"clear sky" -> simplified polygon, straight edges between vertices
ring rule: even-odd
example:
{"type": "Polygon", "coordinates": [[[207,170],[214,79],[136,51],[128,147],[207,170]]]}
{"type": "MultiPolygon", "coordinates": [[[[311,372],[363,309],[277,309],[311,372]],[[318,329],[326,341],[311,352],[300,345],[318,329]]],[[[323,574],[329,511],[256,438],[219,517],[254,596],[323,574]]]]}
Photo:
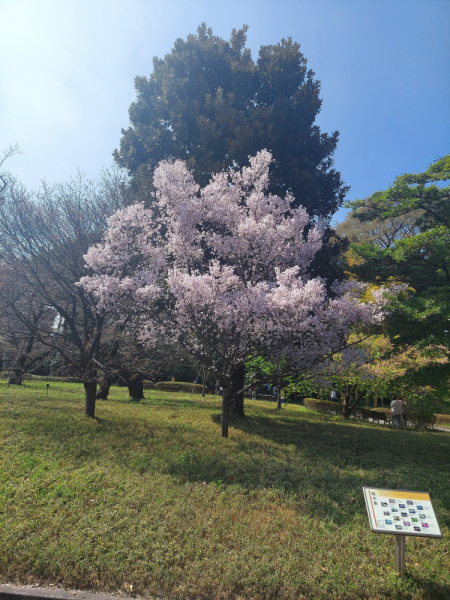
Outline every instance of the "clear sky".
{"type": "MultiPolygon", "coordinates": [[[[170,51],[176,38],[195,32],[202,20],[218,35],[228,39],[233,28],[249,24],[248,44],[255,59],[261,44],[272,44],[289,35],[300,43],[308,64],[322,83],[323,108],[317,122],[325,132],[340,131],[340,140],[335,156],[335,165],[351,189],[348,199],[362,198],[379,189],[384,189],[398,174],[423,170],[433,161],[450,152],[450,0],[231,0],[223,2],[196,0],[0,0],[0,150],[17,141],[23,153],[9,160],[8,167],[28,188],[37,188],[44,177],[50,183],[67,180],[79,169],[93,179],[112,161],[111,153],[119,144],[121,128],[128,125],[128,107],[135,97],[134,76],[151,74],[153,56],[162,57],[170,51]]],[[[346,211],[339,211],[334,220],[342,220],[346,211]]]]}

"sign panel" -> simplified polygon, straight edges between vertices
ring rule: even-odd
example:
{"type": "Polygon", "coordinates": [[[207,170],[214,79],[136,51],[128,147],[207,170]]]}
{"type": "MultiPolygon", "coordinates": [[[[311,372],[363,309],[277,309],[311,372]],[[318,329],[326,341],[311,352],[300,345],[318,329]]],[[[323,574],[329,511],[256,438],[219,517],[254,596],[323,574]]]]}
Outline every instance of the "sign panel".
{"type": "Polygon", "coordinates": [[[371,529],[373,532],[382,533],[440,538],[442,534],[428,493],[363,487],[363,491],[371,529]]]}

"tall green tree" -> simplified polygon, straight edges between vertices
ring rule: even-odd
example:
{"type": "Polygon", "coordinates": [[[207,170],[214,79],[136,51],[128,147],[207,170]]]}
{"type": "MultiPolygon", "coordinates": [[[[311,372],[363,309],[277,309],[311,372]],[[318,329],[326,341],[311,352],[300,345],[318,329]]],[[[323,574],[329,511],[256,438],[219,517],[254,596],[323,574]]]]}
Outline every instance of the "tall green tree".
{"type": "MultiPolygon", "coordinates": [[[[409,283],[410,291],[401,295],[393,304],[391,316],[385,323],[392,340],[397,344],[441,345],[450,350],[450,154],[433,163],[424,173],[407,174],[397,177],[393,185],[387,189],[376,193],[368,198],[350,203],[354,210],[353,217],[364,223],[383,222],[392,222],[407,218],[416,231],[415,235],[402,236],[387,247],[373,242],[351,244],[350,252],[351,269],[360,279],[380,284],[393,279],[409,283]]],[[[445,366],[440,370],[444,371],[449,369],[445,366]]]]}
{"type": "MultiPolygon", "coordinates": [[[[418,214],[417,210],[407,214],[383,220],[376,217],[369,220],[360,220],[360,218],[355,218],[355,213],[349,213],[344,221],[335,226],[335,231],[337,235],[344,238],[350,243],[365,244],[373,244],[381,248],[386,249],[392,247],[396,241],[407,238],[420,233],[420,228],[416,225],[418,214]]],[[[368,209],[364,207],[357,208],[357,217],[364,216],[368,209]]]]}
{"type": "MultiPolygon", "coordinates": [[[[303,205],[312,217],[329,218],[342,204],[348,188],[343,184],[340,174],[332,166],[339,133],[324,134],[314,122],[321,108],[320,84],[300,50],[300,45],[287,38],[274,45],[262,46],[256,63],[246,45],[247,26],[233,30],[229,42],[216,35],[203,23],[194,34],[189,35],[186,40],[177,39],[171,52],[162,59],[154,58],[151,77],[135,77],[136,97],[129,110],[130,126],[123,131],[119,149],[114,152],[115,160],[131,174],[130,200],[151,200],[153,170],[160,161],[178,159],[185,160],[197,183],[205,187],[213,174],[237,165],[245,165],[249,157],[264,148],[271,150],[274,160],[270,173],[269,192],[282,196],[292,193],[294,206],[303,205]]],[[[335,279],[339,246],[331,241],[331,231],[325,235],[325,244],[310,267],[312,276],[319,274],[331,281],[335,279]]],[[[243,394],[234,398],[232,412],[243,414],[243,394]]],[[[235,390],[243,388],[244,372],[243,366],[236,378],[235,390]]]]}
{"type": "Polygon", "coordinates": [[[254,61],[246,44],[247,25],[239,30],[233,30],[229,42],[216,35],[203,23],[194,35],[189,35],[186,40],[177,39],[171,52],[162,59],[153,58],[153,71],[149,78],[142,76],[134,78],[137,97],[129,109],[130,126],[123,130],[119,149],[114,152],[115,160],[128,170],[141,196],[143,183],[151,187],[151,175],[159,160],[179,158],[186,161],[197,182],[203,186],[208,183],[212,173],[247,162],[248,157],[265,148],[271,151],[275,162],[271,171],[271,192],[281,195],[291,192],[297,204],[303,205],[312,216],[330,217],[342,204],[348,188],[343,185],[340,174],[333,167],[333,156],[339,136],[337,131],[329,135],[321,132],[315,121],[321,107],[320,84],[300,50],[300,45],[287,38],[274,45],[261,46],[258,59],[254,61]]]}

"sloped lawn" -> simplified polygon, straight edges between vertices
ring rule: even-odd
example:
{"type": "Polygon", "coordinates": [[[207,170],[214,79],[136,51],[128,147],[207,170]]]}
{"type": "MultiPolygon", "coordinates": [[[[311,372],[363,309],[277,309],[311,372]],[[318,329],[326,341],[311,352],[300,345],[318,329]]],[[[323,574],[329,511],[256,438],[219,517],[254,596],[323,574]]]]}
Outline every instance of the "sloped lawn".
{"type": "Polygon", "coordinates": [[[129,403],[125,388],[113,388],[110,400],[98,402],[96,419],[84,418],[82,385],[51,383],[48,398],[44,382],[29,382],[25,388],[6,388],[0,381],[0,582],[55,584],[100,591],[163,595],[175,598],[315,599],[450,598],[449,528],[450,524],[450,435],[442,432],[395,431],[384,426],[346,422],[339,418],[311,413],[291,404],[277,412],[273,403],[246,400],[247,419],[232,420],[228,441],[220,437],[218,397],[148,391],[142,403],[129,403]],[[394,537],[370,533],[362,493],[362,485],[429,491],[445,537],[441,540],[408,538],[406,544],[408,576],[402,579],[394,574],[394,537]]]}

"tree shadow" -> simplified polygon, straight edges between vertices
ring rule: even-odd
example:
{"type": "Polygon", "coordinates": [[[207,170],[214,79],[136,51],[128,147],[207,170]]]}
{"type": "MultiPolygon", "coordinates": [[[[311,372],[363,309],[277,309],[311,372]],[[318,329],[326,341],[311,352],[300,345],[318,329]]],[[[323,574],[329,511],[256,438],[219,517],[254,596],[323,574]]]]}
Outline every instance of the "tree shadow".
{"type": "MultiPolygon", "coordinates": [[[[355,514],[365,510],[362,492],[363,486],[426,491],[430,493],[435,506],[439,508],[441,525],[450,526],[450,496],[441,474],[450,471],[450,439],[436,432],[422,432],[411,430],[396,430],[380,425],[350,423],[335,417],[305,413],[278,414],[274,417],[261,414],[244,418],[230,417],[230,433],[234,429],[246,433],[245,451],[251,454],[252,469],[259,469],[261,485],[273,486],[308,500],[313,497],[321,504],[320,513],[336,520],[346,520],[355,514]],[[308,466],[304,475],[297,461],[301,461],[308,466]],[[266,441],[273,448],[273,452],[267,452],[266,441]]],[[[221,415],[215,414],[212,419],[219,427],[221,415]]]]}
{"type": "Polygon", "coordinates": [[[435,581],[425,578],[416,577],[407,573],[404,576],[412,586],[417,588],[422,593],[420,597],[432,600],[448,600],[450,597],[450,585],[446,584],[441,584],[435,581]]]}
{"type": "MultiPolygon", "coordinates": [[[[51,417],[32,421],[32,433],[51,447],[57,446],[59,453],[76,468],[108,461],[141,475],[154,472],[164,474],[185,482],[206,483],[221,486],[238,486],[243,494],[262,488],[276,492],[281,500],[288,499],[304,513],[341,524],[346,523],[356,515],[365,515],[362,486],[428,491],[431,495],[441,524],[450,526],[450,496],[445,478],[441,475],[450,471],[450,438],[445,434],[393,430],[383,426],[349,423],[331,416],[291,411],[276,411],[259,407],[245,418],[230,417],[230,437],[227,441],[220,437],[220,420],[217,403],[192,399],[164,399],[165,414],[163,419],[149,419],[144,409],[155,410],[162,405],[157,399],[142,401],[128,419],[120,413],[116,418],[107,415],[90,420],[93,425],[81,426],[79,406],[51,406],[51,417]],[[185,416],[198,413],[192,407],[208,412],[201,422],[191,424],[185,416]],[[208,419],[212,419],[215,431],[207,428],[208,419]]],[[[124,407],[134,406],[119,400],[124,407]]]]}

